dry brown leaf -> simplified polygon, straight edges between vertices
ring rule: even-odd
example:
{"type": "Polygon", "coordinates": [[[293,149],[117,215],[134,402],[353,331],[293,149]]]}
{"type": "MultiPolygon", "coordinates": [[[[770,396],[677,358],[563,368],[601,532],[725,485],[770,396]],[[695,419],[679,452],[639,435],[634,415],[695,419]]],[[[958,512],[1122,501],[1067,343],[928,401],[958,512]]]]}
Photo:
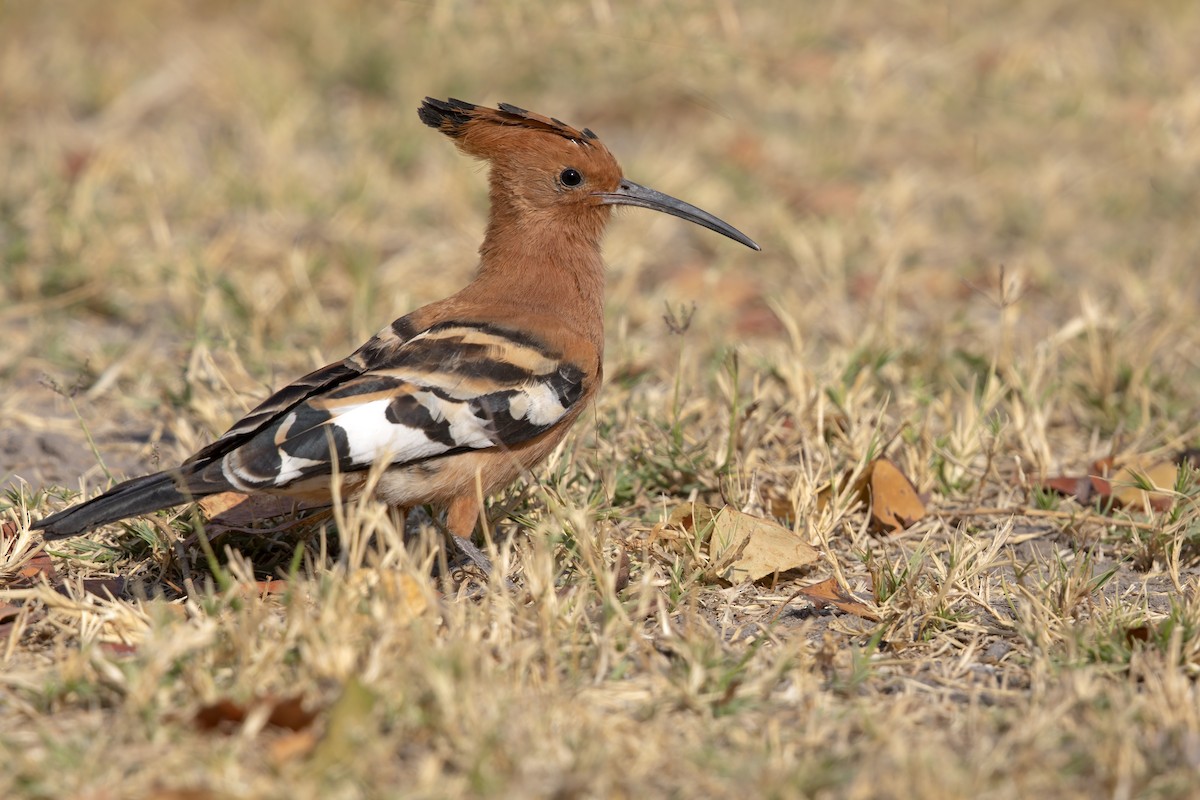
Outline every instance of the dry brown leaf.
{"type": "Polygon", "coordinates": [[[834,499],[837,488],[833,483],[825,483],[818,488],[816,498],[816,508],[818,512],[824,512],[829,506],[834,499]]]}
{"type": "Polygon", "coordinates": [[[1097,474],[1082,476],[1071,476],[1061,475],[1043,479],[1039,483],[1040,487],[1074,499],[1082,505],[1087,505],[1095,498],[1104,499],[1111,495],[1111,485],[1108,479],[1097,474]]]}
{"type": "Polygon", "coordinates": [[[629,585],[631,572],[631,560],[628,551],[624,545],[621,545],[617,563],[617,571],[614,580],[614,591],[619,592],[623,591],[629,585]]]}
{"type": "Polygon", "coordinates": [[[713,529],[709,542],[709,554],[716,574],[722,579],[736,584],[751,580],[758,580],[776,573],[798,568],[817,561],[820,554],[796,533],[768,520],[745,514],[726,505],[716,515],[713,521],[713,529]]]}
{"type": "Polygon", "coordinates": [[[196,727],[200,730],[205,732],[217,730],[221,732],[231,733],[237,726],[244,722],[247,715],[246,709],[242,706],[229,699],[223,699],[203,707],[196,712],[193,720],[196,727]]]}
{"type": "Polygon", "coordinates": [[[1134,641],[1149,642],[1154,632],[1149,624],[1145,623],[1139,625],[1128,627],[1125,632],[1125,639],[1127,644],[1131,646],[1134,641]]]}
{"type": "Polygon", "coordinates": [[[21,608],[17,606],[4,602],[0,602],[0,623],[5,623],[14,619],[20,614],[21,608]]]}
{"type": "Polygon", "coordinates": [[[19,577],[32,581],[40,575],[44,575],[48,581],[53,582],[59,578],[51,557],[43,552],[34,556],[26,562],[18,572],[19,577]]]}
{"type": "Polygon", "coordinates": [[[689,538],[703,537],[708,563],[708,574],[734,584],[755,580],[810,564],[819,559],[819,553],[796,533],[771,521],[743,513],[729,506],[717,508],[698,503],[681,505],[674,509],[666,522],[656,525],[651,534],[653,539],[679,539],[676,529],[685,532],[689,538]]]}
{"type": "Polygon", "coordinates": [[[1157,460],[1144,456],[1134,456],[1118,462],[1111,457],[1095,460],[1091,466],[1092,474],[1085,476],[1059,476],[1043,479],[1039,486],[1073,498],[1083,505],[1094,499],[1111,499],[1114,507],[1145,511],[1167,511],[1175,504],[1173,490],[1179,465],[1191,463],[1192,451],[1182,451],[1172,460],[1157,460]],[[1147,491],[1140,488],[1147,480],[1157,491],[1147,491]]]}
{"type": "Polygon", "coordinates": [[[818,511],[825,511],[834,501],[838,497],[849,488],[852,493],[864,504],[869,503],[868,479],[870,475],[871,465],[868,465],[864,472],[856,476],[852,470],[844,472],[830,481],[823,483],[817,488],[816,505],[818,511]]]}
{"type": "Polygon", "coordinates": [[[287,581],[283,579],[258,580],[252,584],[245,584],[239,587],[240,592],[243,596],[260,598],[272,595],[285,593],[288,589],[289,585],[287,581]]]}
{"type": "Polygon", "coordinates": [[[786,520],[795,518],[796,514],[796,509],[794,504],[788,497],[771,497],[769,504],[769,509],[771,514],[778,519],[786,520]]]}
{"type": "Polygon", "coordinates": [[[303,698],[299,694],[282,698],[264,697],[243,705],[228,699],[223,699],[200,709],[195,713],[194,722],[198,730],[231,733],[248,719],[251,707],[265,704],[269,706],[269,713],[266,721],[267,725],[293,731],[298,731],[309,727],[318,713],[303,709],[303,698]]]}
{"type": "Polygon", "coordinates": [[[294,695],[275,700],[266,724],[294,732],[309,728],[317,716],[317,712],[306,710],[303,704],[303,697],[299,695],[294,695]]]}
{"type": "Polygon", "coordinates": [[[868,606],[855,598],[844,590],[834,577],[826,580],[800,589],[797,594],[804,597],[817,606],[831,605],[846,613],[852,614],[876,622],[880,621],[880,616],[868,606]]]}
{"type": "Polygon", "coordinates": [[[712,523],[718,509],[699,503],[685,503],[674,508],[666,521],[656,524],[651,531],[651,540],[656,541],[661,539],[672,540],[680,537],[680,531],[685,532],[689,538],[694,537],[697,531],[706,534],[712,523]]]}
{"type": "Polygon", "coordinates": [[[1122,467],[1111,477],[1112,495],[1116,503],[1127,509],[1138,509],[1146,511],[1168,511],[1174,503],[1173,488],[1176,480],[1177,468],[1175,463],[1168,461],[1161,461],[1144,467],[1132,463],[1122,467]],[[1147,481],[1159,491],[1146,491],[1141,488],[1147,481]]]}
{"type": "Polygon", "coordinates": [[[890,460],[880,458],[870,463],[866,475],[866,482],[871,508],[872,523],[878,529],[890,534],[898,533],[924,517],[927,513],[925,506],[912,483],[890,460]]]}

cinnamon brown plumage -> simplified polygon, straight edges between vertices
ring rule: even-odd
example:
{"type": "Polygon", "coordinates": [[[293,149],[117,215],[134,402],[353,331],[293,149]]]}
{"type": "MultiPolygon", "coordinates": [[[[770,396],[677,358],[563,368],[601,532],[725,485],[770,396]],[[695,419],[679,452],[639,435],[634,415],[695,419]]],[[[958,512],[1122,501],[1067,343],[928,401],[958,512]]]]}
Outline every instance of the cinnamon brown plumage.
{"type": "Polygon", "coordinates": [[[224,491],[279,493],[328,499],[332,474],[340,475],[343,498],[360,493],[373,466],[386,465],[373,492],[398,508],[430,503],[447,509],[447,528],[457,536],[470,536],[479,514],[479,497],[501,488],[544,458],[563,437],[599,388],[602,379],[604,270],[599,244],[613,205],[634,205],[663,211],[700,224],[757,250],[758,246],[731,226],[692,206],[624,179],[616,160],[594,133],[504,103],[494,110],[461,101],[426,99],[418,111],[422,121],[450,136],[463,152],[489,162],[491,211],[475,279],[453,296],[418,309],[390,324],[347,358],[315,371],[276,392],[225,433],[175,469],[128,481],[93,499],[34,523],[48,540],[69,537],[108,523],[224,491]]]}

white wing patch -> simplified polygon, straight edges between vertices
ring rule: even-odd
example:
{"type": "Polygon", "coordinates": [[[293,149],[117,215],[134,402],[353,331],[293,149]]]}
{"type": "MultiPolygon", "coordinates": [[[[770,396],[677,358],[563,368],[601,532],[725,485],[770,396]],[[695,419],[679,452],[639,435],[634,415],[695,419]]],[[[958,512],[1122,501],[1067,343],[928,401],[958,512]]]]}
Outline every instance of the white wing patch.
{"type": "Polygon", "coordinates": [[[541,382],[528,387],[511,398],[509,402],[510,412],[514,419],[525,419],[535,426],[549,426],[560,420],[567,410],[560,401],[558,393],[547,383],[541,382]]]}
{"type": "MultiPolygon", "coordinates": [[[[355,465],[366,465],[385,460],[389,462],[408,462],[439,455],[453,449],[465,448],[480,449],[498,445],[494,421],[482,415],[482,409],[473,408],[469,403],[441,397],[429,391],[415,391],[411,394],[429,413],[434,423],[446,423],[452,444],[430,435],[425,429],[390,421],[386,415],[390,400],[380,399],[335,410],[328,424],[335,425],[345,432],[349,458],[355,465]]],[[[552,388],[544,383],[537,383],[513,394],[508,399],[508,412],[514,420],[521,420],[539,428],[549,427],[562,418],[567,411],[552,388]]],[[[298,466],[306,460],[286,457],[283,464],[288,477],[280,476],[280,483],[296,479],[301,471],[286,469],[294,463],[298,466]]]]}
{"type": "Polygon", "coordinates": [[[437,404],[441,413],[434,413],[435,419],[446,418],[449,422],[450,436],[459,447],[468,447],[476,449],[490,447],[496,444],[488,422],[475,415],[467,403],[444,400],[431,393],[416,393],[422,399],[427,398],[437,404]]]}
{"type": "Polygon", "coordinates": [[[349,457],[355,465],[369,465],[385,459],[389,461],[411,461],[442,454],[451,448],[447,444],[431,439],[422,429],[391,422],[385,416],[390,400],[382,399],[336,410],[329,424],[335,425],[345,432],[349,457]]]}
{"type": "Polygon", "coordinates": [[[319,466],[325,462],[290,455],[281,450],[281,463],[278,474],[275,480],[275,485],[284,485],[302,476],[308,468],[319,466]]]}

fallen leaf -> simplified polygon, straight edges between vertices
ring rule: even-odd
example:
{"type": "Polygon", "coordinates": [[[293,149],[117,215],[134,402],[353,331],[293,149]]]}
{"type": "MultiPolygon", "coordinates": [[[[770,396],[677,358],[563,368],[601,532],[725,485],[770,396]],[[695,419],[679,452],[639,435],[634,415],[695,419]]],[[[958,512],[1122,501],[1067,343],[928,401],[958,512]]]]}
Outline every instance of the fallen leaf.
{"type": "Polygon", "coordinates": [[[244,596],[261,598],[266,596],[285,593],[288,589],[289,585],[287,581],[282,579],[272,579],[268,580],[259,580],[252,584],[246,584],[241,587],[241,591],[244,596]]]}
{"type": "Polygon", "coordinates": [[[1038,483],[1041,487],[1075,499],[1079,503],[1085,505],[1096,499],[1111,500],[1113,506],[1145,511],[1167,511],[1175,504],[1173,490],[1179,465],[1190,462],[1190,451],[1183,451],[1170,461],[1157,461],[1141,456],[1134,456],[1118,462],[1112,457],[1095,460],[1091,466],[1092,474],[1085,476],[1057,476],[1043,479],[1038,483]],[[1155,488],[1150,490],[1142,489],[1147,484],[1155,488]]]}
{"type": "Polygon", "coordinates": [[[4,602],[0,602],[0,623],[6,623],[16,618],[22,609],[18,606],[12,605],[4,602]]]}
{"type": "Polygon", "coordinates": [[[244,707],[228,699],[223,699],[203,707],[197,711],[194,717],[194,723],[199,730],[207,732],[217,730],[224,732],[230,732],[245,720],[247,713],[244,707]]]}
{"type": "Polygon", "coordinates": [[[791,500],[785,497],[772,497],[769,504],[771,514],[778,519],[785,520],[793,519],[797,513],[794,505],[791,500]]]}
{"type": "Polygon", "coordinates": [[[1040,488],[1052,491],[1064,496],[1073,498],[1082,505],[1088,504],[1095,493],[1093,484],[1090,476],[1071,476],[1061,475],[1043,479],[1038,484],[1040,488]]]}
{"type": "Polygon", "coordinates": [[[1113,499],[1124,508],[1139,509],[1146,511],[1168,511],[1174,504],[1173,489],[1177,473],[1177,465],[1169,461],[1161,461],[1142,468],[1135,464],[1123,466],[1110,478],[1113,499]],[[1160,491],[1148,491],[1140,487],[1147,483],[1160,491]]]}
{"type": "Polygon", "coordinates": [[[812,563],[819,558],[819,552],[794,532],[771,521],[743,513],[729,506],[718,508],[696,503],[676,506],[666,522],[655,525],[651,538],[669,540],[682,537],[674,531],[683,531],[689,540],[702,539],[702,552],[708,563],[707,574],[734,584],[756,580],[812,563]]]}
{"type": "Polygon", "coordinates": [[[17,535],[18,527],[17,523],[12,521],[5,521],[0,527],[0,540],[2,540],[15,537],[17,535]]]}
{"type": "MultiPolygon", "coordinates": [[[[816,507],[818,512],[824,512],[841,492],[846,488],[846,484],[850,477],[850,473],[845,473],[835,481],[827,482],[818,487],[816,497],[816,507]]],[[[865,480],[860,479],[853,489],[854,494],[860,496],[865,503],[866,497],[865,480]]]]}
{"type": "Polygon", "coordinates": [[[788,571],[818,561],[819,553],[796,533],[768,520],[745,514],[726,505],[716,515],[713,521],[713,529],[709,542],[709,554],[715,573],[722,579],[734,584],[758,580],[776,573],[788,571]]]}
{"type": "Polygon", "coordinates": [[[293,695],[276,700],[267,719],[267,724],[276,727],[295,732],[308,728],[317,717],[317,712],[304,709],[302,695],[293,695]]]}
{"type": "Polygon", "coordinates": [[[1061,475],[1042,479],[1037,483],[1039,487],[1074,499],[1082,505],[1088,505],[1094,500],[1105,500],[1111,496],[1112,490],[1110,482],[1101,470],[1096,468],[1100,462],[1096,462],[1093,466],[1093,474],[1076,476],[1061,475]]]}
{"type": "Polygon", "coordinates": [[[651,540],[667,539],[667,540],[679,538],[679,531],[686,533],[689,538],[693,538],[698,532],[707,535],[718,509],[699,503],[685,503],[674,508],[666,520],[655,525],[651,532],[651,540]]]}
{"type": "Polygon", "coordinates": [[[1126,643],[1131,646],[1134,641],[1148,642],[1151,638],[1152,630],[1149,624],[1144,623],[1126,629],[1125,636],[1126,643]]]}
{"type": "Polygon", "coordinates": [[[40,575],[44,575],[51,583],[59,579],[56,569],[50,556],[43,552],[34,556],[23,565],[18,574],[23,578],[33,581],[40,575]]]}
{"type": "Polygon", "coordinates": [[[801,588],[796,594],[804,597],[814,604],[820,606],[831,605],[846,613],[852,614],[876,622],[880,621],[880,616],[865,604],[855,598],[844,590],[834,577],[824,581],[801,588]]]}
{"type": "Polygon", "coordinates": [[[194,717],[194,723],[199,730],[231,733],[248,719],[251,708],[265,704],[269,706],[269,711],[266,721],[267,725],[292,731],[297,731],[308,727],[317,716],[316,712],[303,709],[303,698],[299,694],[282,698],[264,697],[243,705],[228,699],[222,699],[198,710],[194,717]]]}
{"type": "Polygon", "coordinates": [[[620,547],[620,552],[617,562],[617,570],[614,580],[614,591],[619,593],[628,587],[630,581],[631,563],[630,557],[627,548],[622,544],[620,547]]]}
{"type": "Polygon", "coordinates": [[[870,464],[866,473],[866,484],[871,507],[872,524],[878,529],[889,534],[898,533],[924,517],[927,512],[911,481],[890,460],[879,458],[870,464]]]}

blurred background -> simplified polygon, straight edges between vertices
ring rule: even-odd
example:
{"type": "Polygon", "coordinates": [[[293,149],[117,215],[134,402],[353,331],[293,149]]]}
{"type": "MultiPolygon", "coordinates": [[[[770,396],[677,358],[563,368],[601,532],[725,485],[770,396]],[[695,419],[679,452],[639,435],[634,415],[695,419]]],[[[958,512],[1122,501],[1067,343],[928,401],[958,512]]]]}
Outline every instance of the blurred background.
{"type": "Polygon", "coordinates": [[[778,374],[796,394],[849,381],[867,363],[889,391],[921,402],[990,370],[1019,366],[1056,379],[1034,385],[1048,404],[1063,386],[1070,417],[1085,432],[1165,425],[1162,441],[1191,431],[1195,417],[1197,264],[1200,238],[1200,5],[1190,2],[799,3],[790,1],[528,2],[76,2],[0,4],[0,481],[60,482],[73,488],[98,461],[84,446],[82,417],[114,472],[136,472],[202,445],[273,386],[346,353],[394,317],[454,290],[471,277],[487,211],[483,172],[416,119],[424,95],[515,104],[594,129],[617,155],[630,178],[706,208],[761,242],[761,255],[667,216],[627,210],[611,225],[608,373],[616,385],[669,388],[679,368],[701,381],[733,346],[762,374],[778,374]],[[696,304],[684,354],[661,317],[696,304]]]}

